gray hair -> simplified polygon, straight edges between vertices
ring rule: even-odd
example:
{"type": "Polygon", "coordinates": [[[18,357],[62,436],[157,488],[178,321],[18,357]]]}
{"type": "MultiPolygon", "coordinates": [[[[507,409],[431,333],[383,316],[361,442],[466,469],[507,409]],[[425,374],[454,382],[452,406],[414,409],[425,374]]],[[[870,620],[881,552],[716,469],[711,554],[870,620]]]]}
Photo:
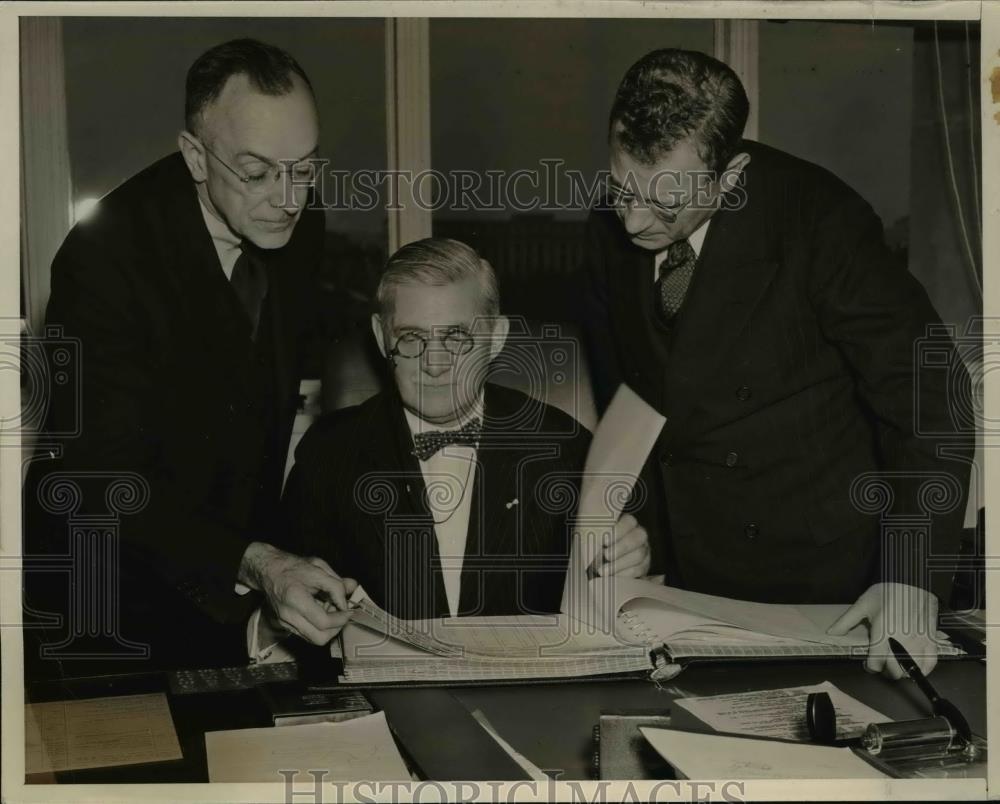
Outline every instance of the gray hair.
{"type": "Polygon", "coordinates": [[[379,314],[386,320],[390,320],[394,312],[395,288],[400,285],[446,286],[473,276],[479,280],[482,292],[480,313],[486,316],[498,316],[500,307],[498,283],[492,266],[471,247],[457,240],[432,237],[410,243],[397,250],[389,259],[377,287],[376,300],[379,314]]]}

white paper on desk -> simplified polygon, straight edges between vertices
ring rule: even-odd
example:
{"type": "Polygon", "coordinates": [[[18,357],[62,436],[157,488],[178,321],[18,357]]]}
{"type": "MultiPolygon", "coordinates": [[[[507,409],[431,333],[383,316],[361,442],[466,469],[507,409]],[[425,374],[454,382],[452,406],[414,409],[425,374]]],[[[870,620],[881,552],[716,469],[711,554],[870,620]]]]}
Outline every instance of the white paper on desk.
{"type": "Polygon", "coordinates": [[[601,549],[603,537],[619,518],[642,469],[666,422],[665,418],[647,403],[627,385],[622,382],[596,428],[585,463],[576,515],[578,530],[574,539],[561,611],[574,614],[589,622],[595,612],[587,610],[587,568],[601,549]]]}
{"type": "Polygon", "coordinates": [[[874,722],[887,722],[889,718],[845,693],[826,680],[816,685],[700,697],[680,698],[674,702],[717,731],[783,739],[808,740],[806,721],[806,701],[809,693],[824,692],[829,694],[837,714],[837,737],[842,739],[860,735],[868,724],[874,722]]]}
{"type": "Polygon", "coordinates": [[[30,704],[25,705],[25,774],[137,764],[181,759],[182,755],[166,698],[163,693],[155,693],[30,704]]]}
{"type": "Polygon", "coordinates": [[[209,732],[205,735],[209,777],[210,782],[285,782],[287,778],[278,771],[294,770],[294,783],[315,784],[315,776],[308,771],[325,771],[324,781],[409,781],[410,776],[389,731],[384,714],[379,713],[338,723],[321,723],[275,728],[260,728],[209,732]]]}
{"type": "Polygon", "coordinates": [[[641,733],[653,747],[681,776],[691,779],[867,779],[888,777],[846,748],[821,746],[812,744],[784,742],[640,727],[641,733]]]}

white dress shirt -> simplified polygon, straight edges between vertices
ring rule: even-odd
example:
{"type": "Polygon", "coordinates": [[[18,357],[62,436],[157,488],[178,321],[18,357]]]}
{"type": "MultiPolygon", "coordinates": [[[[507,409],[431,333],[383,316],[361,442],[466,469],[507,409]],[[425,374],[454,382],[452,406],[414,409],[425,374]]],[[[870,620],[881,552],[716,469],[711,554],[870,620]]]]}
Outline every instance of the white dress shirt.
{"type": "MultiPolygon", "coordinates": [[[[458,615],[461,590],[461,578],[471,510],[471,501],[477,468],[477,448],[463,445],[450,445],[439,450],[425,461],[418,461],[424,480],[428,505],[432,514],[443,578],[450,615],[458,615]]],[[[260,645],[259,626],[262,609],[258,608],[249,619],[247,631],[247,648],[251,663],[271,663],[293,660],[293,656],[279,641],[265,646],[260,645]]],[[[425,432],[458,429],[475,417],[483,418],[483,401],[481,397],[474,409],[458,423],[450,427],[441,427],[425,421],[404,408],[405,418],[411,435],[425,432]]]]}
{"type": "MultiPolygon", "coordinates": [[[[477,449],[467,445],[451,445],[441,449],[425,461],[418,461],[427,490],[426,498],[433,517],[444,584],[451,616],[457,616],[459,609],[461,573],[464,561],[473,486],[475,480],[477,449]]],[[[423,432],[458,429],[471,419],[482,416],[482,400],[475,409],[454,426],[443,428],[427,422],[405,409],[406,420],[412,435],[423,432]]]]}
{"type": "MultiPolygon", "coordinates": [[[[689,243],[694,251],[697,259],[700,254],[711,220],[709,219],[687,238],[689,243]]],[[[669,247],[656,253],[654,258],[653,279],[654,283],[658,280],[660,267],[667,255],[669,247]]]]}
{"type": "Polygon", "coordinates": [[[222,269],[228,281],[231,277],[235,263],[242,252],[240,247],[241,239],[222,221],[213,215],[199,198],[199,205],[204,219],[220,261],[222,269]]]}

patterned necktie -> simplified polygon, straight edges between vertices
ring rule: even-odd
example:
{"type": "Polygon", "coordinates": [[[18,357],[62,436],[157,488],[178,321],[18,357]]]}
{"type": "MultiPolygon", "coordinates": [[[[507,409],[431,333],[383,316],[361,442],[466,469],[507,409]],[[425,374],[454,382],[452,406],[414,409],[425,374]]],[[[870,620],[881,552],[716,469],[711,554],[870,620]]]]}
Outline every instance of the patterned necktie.
{"type": "Polygon", "coordinates": [[[449,445],[474,446],[479,440],[482,430],[482,421],[478,418],[474,418],[458,429],[442,431],[431,431],[414,434],[414,448],[413,453],[420,461],[426,461],[441,449],[449,445]]]}
{"type": "Polygon", "coordinates": [[[268,283],[266,269],[262,259],[245,243],[241,248],[241,253],[234,265],[230,280],[232,286],[251,323],[252,331],[251,337],[255,340],[259,324],[262,304],[267,293],[268,283]]]}
{"type": "Polygon", "coordinates": [[[673,242],[668,248],[667,255],[660,266],[657,283],[660,302],[660,316],[665,323],[670,321],[677,313],[683,302],[696,264],[697,256],[687,239],[673,242]]]}

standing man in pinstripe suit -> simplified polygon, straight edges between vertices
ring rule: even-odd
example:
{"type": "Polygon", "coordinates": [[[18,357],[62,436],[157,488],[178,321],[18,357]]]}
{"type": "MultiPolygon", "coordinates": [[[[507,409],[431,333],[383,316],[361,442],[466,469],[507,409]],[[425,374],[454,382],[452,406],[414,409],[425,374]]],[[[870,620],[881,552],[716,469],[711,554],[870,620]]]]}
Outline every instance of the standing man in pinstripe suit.
{"type": "Polygon", "coordinates": [[[666,571],[667,583],[709,593],[768,602],[855,603],[831,629],[834,634],[867,620],[873,645],[867,666],[897,679],[903,674],[884,642],[892,634],[903,641],[926,672],[934,666],[938,598],[947,603],[952,573],[927,559],[957,555],[972,450],[970,439],[956,431],[967,406],[969,378],[947,333],[928,334],[940,321],[920,283],[886,251],[879,219],[864,200],[828,170],[742,137],[749,106],[744,89],[730,68],[707,55],[681,50],[652,51],[629,69],[620,86],[608,121],[611,175],[608,203],[593,211],[589,220],[587,330],[598,401],[603,404],[623,381],[668,420],[643,472],[653,491],[645,513],[656,569],[666,571]],[[927,531],[902,541],[887,534],[878,513],[923,518],[927,531]],[[946,356],[947,370],[923,365],[921,355],[929,349],[946,356]],[[884,495],[885,511],[871,510],[874,491],[884,495]],[[947,443],[956,459],[944,460],[938,448],[947,443]],[[927,506],[935,488],[947,502],[927,506]]]}

